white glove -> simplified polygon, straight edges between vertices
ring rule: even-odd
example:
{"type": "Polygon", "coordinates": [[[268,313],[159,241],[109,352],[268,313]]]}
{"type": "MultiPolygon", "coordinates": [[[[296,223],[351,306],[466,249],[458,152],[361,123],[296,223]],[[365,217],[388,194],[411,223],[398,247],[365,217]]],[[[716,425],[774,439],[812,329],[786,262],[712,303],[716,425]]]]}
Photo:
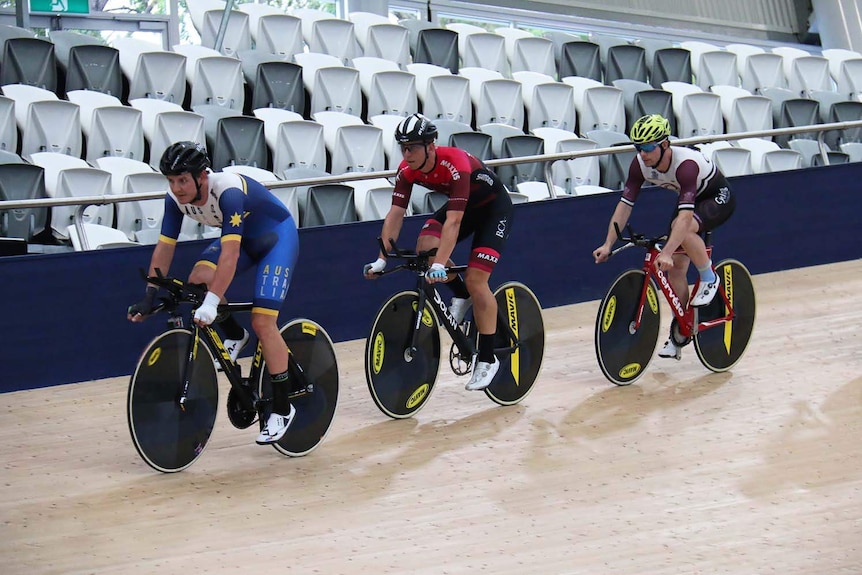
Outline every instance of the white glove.
{"type": "Polygon", "coordinates": [[[380,273],[385,269],[386,265],[386,259],[382,258],[378,258],[375,262],[371,263],[365,265],[363,269],[363,274],[366,275],[370,273],[380,273]]]}
{"type": "Polygon", "coordinates": [[[447,277],[447,273],[444,265],[440,263],[436,262],[431,265],[429,271],[426,273],[426,277],[436,280],[442,280],[447,277]]]}
{"type": "Polygon", "coordinates": [[[217,308],[220,302],[220,297],[212,292],[207,292],[207,293],[201,306],[194,312],[194,319],[204,325],[208,325],[212,324],[216,317],[218,312],[217,308]]]}

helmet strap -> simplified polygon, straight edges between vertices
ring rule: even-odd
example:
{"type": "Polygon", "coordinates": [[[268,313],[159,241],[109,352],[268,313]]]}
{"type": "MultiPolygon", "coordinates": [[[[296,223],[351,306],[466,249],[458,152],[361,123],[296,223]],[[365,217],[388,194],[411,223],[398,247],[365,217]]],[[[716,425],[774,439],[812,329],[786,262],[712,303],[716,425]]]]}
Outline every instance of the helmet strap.
{"type": "Polygon", "coordinates": [[[418,171],[425,173],[430,173],[433,169],[433,164],[430,169],[432,170],[424,171],[425,166],[429,163],[430,159],[428,151],[428,146],[433,142],[426,142],[423,146],[423,150],[425,155],[425,159],[421,165],[419,166],[418,171]]]}
{"type": "Polygon", "coordinates": [[[654,169],[658,169],[658,167],[662,162],[667,148],[663,146],[659,142],[660,154],[660,155],[658,159],[655,164],[650,168],[654,169]]]}
{"type": "Polygon", "coordinates": [[[194,199],[193,199],[191,203],[195,203],[201,201],[202,197],[202,186],[200,181],[198,175],[192,175],[192,178],[195,184],[196,190],[196,195],[194,199]]]}

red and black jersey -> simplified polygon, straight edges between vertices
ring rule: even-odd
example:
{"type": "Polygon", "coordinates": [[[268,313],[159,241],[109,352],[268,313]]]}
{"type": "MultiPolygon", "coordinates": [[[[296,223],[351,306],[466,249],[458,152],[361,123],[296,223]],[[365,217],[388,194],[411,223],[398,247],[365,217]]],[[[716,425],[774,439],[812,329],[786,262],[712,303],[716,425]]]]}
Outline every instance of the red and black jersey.
{"type": "Polygon", "coordinates": [[[409,205],[413,184],[417,184],[434,191],[448,195],[447,210],[464,211],[474,208],[484,206],[496,198],[497,193],[495,189],[497,178],[480,160],[459,148],[449,147],[436,147],[436,164],[431,171],[427,173],[411,169],[403,160],[399,167],[393,193],[393,204],[406,209],[409,205]]]}

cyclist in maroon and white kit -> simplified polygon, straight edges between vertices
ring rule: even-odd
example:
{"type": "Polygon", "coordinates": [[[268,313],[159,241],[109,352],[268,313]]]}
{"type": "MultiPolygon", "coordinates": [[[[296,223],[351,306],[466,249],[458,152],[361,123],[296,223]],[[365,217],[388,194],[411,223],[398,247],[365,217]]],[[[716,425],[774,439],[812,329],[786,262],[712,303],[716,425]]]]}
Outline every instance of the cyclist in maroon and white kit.
{"type": "MultiPolygon", "coordinates": [[[[626,225],[640,190],[646,182],[675,191],[679,196],[668,238],[655,262],[658,268],[668,273],[669,281],[685,306],[688,302],[689,293],[686,275],[690,261],[697,268],[700,280],[698,289],[691,299],[691,305],[696,307],[708,305],[717,293],[718,281],[701,234],[720,226],[732,215],[736,202],[726,179],[713,163],[698,150],[669,144],[670,124],[662,115],[654,114],[639,118],[631,128],[630,137],[639,154],[632,161],[622,195],[610,222],[605,242],[592,252],[597,264],[606,261],[617,238],[614,223],[621,229],[626,225]],[[681,246],[685,252],[675,253],[681,246]]],[[[671,336],[659,352],[660,357],[681,358],[681,349],[671,336]]]]}
{"type": "MultiPolygon", "coordinates": [[[[419,114],[414,114],[405,119],[395,130],[395,138],[399,142],[403,158],[398,170],[391,207],[384,221],[381,236],[385,242],[398,238],[414,184],[446,194],[448,202],[427,220],[420,233],[417,243],[416,251],[425,251],[437,247],[437,253],[425,278],[429,283],[447,282],[454,295],[450,312],[460,324],[471,302],[479,334],[478,355],[474,362],[472,378],[465,387],[469,390],[484,390],[491,382],[501,364],[493,354],[497,319],[497,304],[489,286],[489,279],[508,237],[512,218],[512,205],[506,186],[481,161],[461,149],[436,145],[437,128],[429,119],[419,114]],[[472,234],[473,238],[465,279],[455,275],[449,277],[445,271],[456,244],[472,234]]],[[[386,268],[385,253],[380,253],[376,262],[365,265],[363,274],[370,279],[386,268]]]]}

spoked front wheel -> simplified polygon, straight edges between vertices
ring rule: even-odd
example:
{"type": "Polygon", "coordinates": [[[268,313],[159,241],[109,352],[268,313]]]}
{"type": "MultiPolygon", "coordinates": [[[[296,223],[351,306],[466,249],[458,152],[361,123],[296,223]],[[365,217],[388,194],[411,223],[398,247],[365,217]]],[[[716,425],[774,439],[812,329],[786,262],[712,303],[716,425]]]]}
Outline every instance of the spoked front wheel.
{"type": "Polygon", "coordinates": [[[602,301],[598,311],[595,329],[595,345],[598,362],[602,372],[608,380],[617,385],[629,385],[642,376],[653,356],[658,340],[660,313],[656,288],[652,281],[648,279],[643,271],[633,269],[622,273],[614,282],[602,301]],[[645,280],[649,281],[640,324],[635,330],[635,321],[645,280]]]}
{"type": "Polygon", "coordinates": [[[748,345],[753,331],[756,312],[756,299],[751,275],[743,264],[733,259],[728,259],[718,263],[715,268],[720,281],[719,291],[709,305],[698,309],[698,318],[699,324],[727,316],[731,308],[734,316],[732,321],[721,322],[706,329],[700,328],[693,338],[697,355],[704,366],[713,372],[722,372],[731,368],[740,360],[748,345]]]}
{"type": "Polygon", "coordinates": [[[494,293],[498,308],[498,316],[502,315],[509,328],[498,324],[495,348],[508,350],[497,354],[501,365],[491,384],[485,390],[486,395],[495,402],[502,405],[513,405],[524,399],[532,389],[542,365],[545,340],[545,333],[541,307],[534,293],[526,286],[517,282],[508,282],[499,287],[494,293]],[[517,345],[513,350],[509,351],[515,344],[508,336],[510,330],[517,339],[517,345]]]}
{"type": "MultiPolygon", "coordinates": [[[[291,399],[297,415],[285,434],[278,442],[272,444],[276,450],[286,455],[294,457],[306,455],[322,443],[332,424],[337,406],[339,386],[339,375],[333,343],[326,331],[316,322],[306,319],[294,319],[279,330],[292,355],[289,382],[292,391],[297,392],[300,386],[305,386],[305,393],[291,399]]],[[[259,383],[261,397],[265,396],[263,388],[263,374],[259,383]]],[[[261,374],[267,373],[264,365],[261,374]]]]}
{"type": "Polygon", "coordinates": [[[148,465],[161,472],[176,472],[188,468],[203,452],[211,435],[218,410],[218,389],[216,372],[209,348],[200,341],[196,342],[194,356],[188,367],[190,371],[190,381],[185,401],[180,402],[192,331],[185,329],[172,329],[156,337],[144,351],[131,378],[127,396],[127,417],[132,440],[139,454],[148,465]]]}
{"type": "Polygon", "coordinates": [[[378,313],[366,342],[365,357],[365,368],[368,387],[374,402],[381,411],[390,417],[398,419],[412,416],[422,408],[430,397],[436,382],[440,361],[440,337],[436,317],[427,303],[418,317],[418,294],[414,291],[405,291],[394,295],[385,302],[378,313]],[[415,327],[418,331],[415,349],[410,349],[415,327]]]}

